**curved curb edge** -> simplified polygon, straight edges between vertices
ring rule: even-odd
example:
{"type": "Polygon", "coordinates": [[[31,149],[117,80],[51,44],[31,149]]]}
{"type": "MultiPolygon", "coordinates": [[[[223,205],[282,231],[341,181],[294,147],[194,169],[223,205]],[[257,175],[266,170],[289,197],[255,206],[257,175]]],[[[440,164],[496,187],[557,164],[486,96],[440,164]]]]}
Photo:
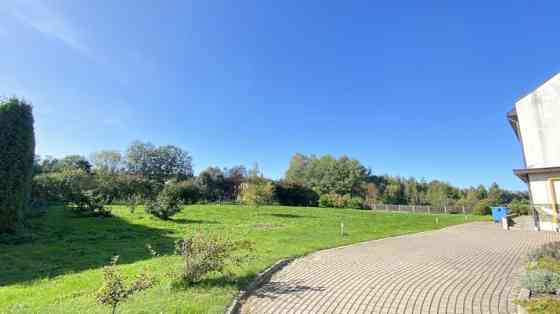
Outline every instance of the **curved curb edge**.
{"type": "MultiPolygon", "coordinates": [[[[463,225],[465,224],[478,223],[478,221],[474,222],[471,222],[455,224],[436,229],[432,229],[418,232],[414,232],[395,235],[384,237],[377,239],[360,241],[358,242],[330,248],[322,249],[299,256],[295,256],[279,260],[279,261],[267,269],[257,274],[255,278],[246,288],[241,290],[226,309],[224,314],[238,314],[244,302],[251,294],[253,292],[266,282],[277,272],[281,270],[296,259],[302,258],[320,252],[337,250],[347,248],[349,247],[362,245],[367,243],[410,236],[445,230],[463,225]]],[[[519,313],[523,314],[527,313],[519,313]]]]}
{"type": "Polygon", "coordinates": [[[239,311],[244,302],[251,294],[253,292],[266,282],[277,272],[281,270],[293,261],[299,257],[292,257],[290,258],[286,258],[279,261],[267,269],[262,272],[258,273],[255,278],[245,289],[241,290],[226,309],[225,314],[234,314],[239,313],[239,311]]]}

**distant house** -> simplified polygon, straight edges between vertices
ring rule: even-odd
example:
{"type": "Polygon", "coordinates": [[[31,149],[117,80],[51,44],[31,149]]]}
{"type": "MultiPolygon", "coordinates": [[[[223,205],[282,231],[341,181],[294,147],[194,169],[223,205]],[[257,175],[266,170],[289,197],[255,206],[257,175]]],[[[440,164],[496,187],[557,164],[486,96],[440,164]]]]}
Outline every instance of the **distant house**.
{"type": "Polygon", "coordinates": [[[532,205],[532,213],[535,219],[535,227],[540,230],[551,230],[558,231],[558,217],[560,198],[560,73],[558,73],[535,90],[517,101],[514,108],[507,115],[508,119],[512,126],[518,139],[521,143],[524,159],[525,168],[513,170],[516,175],[528,184],[532,205]]]}

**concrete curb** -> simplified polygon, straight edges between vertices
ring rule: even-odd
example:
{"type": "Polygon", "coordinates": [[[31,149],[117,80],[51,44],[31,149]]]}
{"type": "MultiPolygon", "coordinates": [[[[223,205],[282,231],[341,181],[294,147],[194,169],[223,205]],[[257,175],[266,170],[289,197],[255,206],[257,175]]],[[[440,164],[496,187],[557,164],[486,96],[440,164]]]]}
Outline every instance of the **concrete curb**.
{"type": "Polygon", "coordinates": [[[237,314],[244,302],[251,294],[253,292],[266,282],[270,280],[273,275],[285,267],[290,263],[300,257],[292,257],[290,258],[282,259],[267,269],[262,272],[258,273],[256,277],[249,285],[246,289],[242,290],[238,294],[227,308],[224,314],[237,314]]]}

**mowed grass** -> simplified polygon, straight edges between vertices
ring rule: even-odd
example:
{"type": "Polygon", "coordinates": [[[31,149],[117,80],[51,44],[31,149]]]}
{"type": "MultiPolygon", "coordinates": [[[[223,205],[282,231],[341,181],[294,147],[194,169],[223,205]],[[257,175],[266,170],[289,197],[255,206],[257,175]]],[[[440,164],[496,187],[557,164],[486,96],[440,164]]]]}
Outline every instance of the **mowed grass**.
{"type": "Polygon", "coordinates": [[[37,237],[33,242],[17,245],[0,245],[0,313],[110,313],[110,308],[95,303],[95,294],[102,282],[102,268],[115,254],[120,256],[119,269],[130,278],[145,269],[158,277],[159,283],[153,288],[135,295],[120,306],[118,313],[222,313],[235,295],[254,278],[255,274],[283,258],[362,241],[439,228],[485,218],[476,216],[385,213],[345,209],[270,206],[255,208],[231,205],[193,205],[186,207],[170,221],[156,220],[139,208],[133,214],[124,206],[112,206],[114,218],[76,218],[61,207],[49,207],[48,214],[32,220],[37,237]],[[212,274],[201,283],[185,289],[173,289],[165,275],[179,263],[179,259],[171,255],[174,240],[198,231],[224,233],[235,239],[245,239],[254,241],[253,257],[240,267],[230,269],[235,276],[224,277],[220,274],[212,274]],[[163,255],[153,258],[145,247],[149,243],[163,255]],[[345,225],[345,235],[341,236],[340,223],[345,225]]]}

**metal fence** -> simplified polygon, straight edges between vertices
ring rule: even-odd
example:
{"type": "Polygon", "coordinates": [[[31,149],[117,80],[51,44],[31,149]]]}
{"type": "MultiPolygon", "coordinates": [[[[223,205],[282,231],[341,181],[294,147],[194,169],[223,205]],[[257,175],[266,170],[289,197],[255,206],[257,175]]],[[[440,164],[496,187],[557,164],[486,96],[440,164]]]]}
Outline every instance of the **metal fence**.
{"type": "Polygon", "coordinates": [[[426,205],[406,205],[388,204],[384,204],[370,203],[365,205],[370,209],[379,211],[396,212],[422,213],[433,214],[441,214],[445,213],[452,214],[459,214],[457,213],[469,214],[472,212],[472,208],[460,207],[437,207],[426,205]]]}

